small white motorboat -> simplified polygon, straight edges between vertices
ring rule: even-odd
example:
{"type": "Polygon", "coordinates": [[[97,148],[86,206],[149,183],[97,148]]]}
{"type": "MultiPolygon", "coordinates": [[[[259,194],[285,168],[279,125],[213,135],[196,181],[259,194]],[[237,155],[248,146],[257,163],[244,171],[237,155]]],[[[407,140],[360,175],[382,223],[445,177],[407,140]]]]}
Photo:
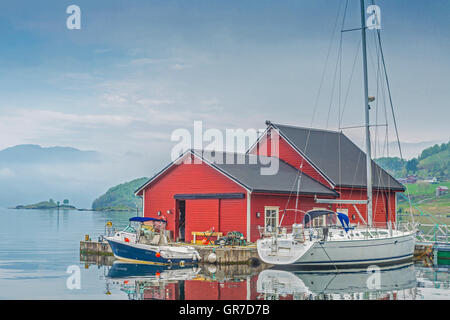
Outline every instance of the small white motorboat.
{"type": "Polygon", "coordinates": [[[117,232],[112,236],[104,238],[110,245],[114,255],[118,259],[125,261],[158,264],[178,264],[182,265],[195,263],[200,260],[200,254],[191,246],[180,245],[169,243],[165,230],[166,220],[143,217],[134,217],[129,219],[131,224],[122,231],[117,232]],[[137,227],[130,225],[134,222],[140,223],[137,227]]]}

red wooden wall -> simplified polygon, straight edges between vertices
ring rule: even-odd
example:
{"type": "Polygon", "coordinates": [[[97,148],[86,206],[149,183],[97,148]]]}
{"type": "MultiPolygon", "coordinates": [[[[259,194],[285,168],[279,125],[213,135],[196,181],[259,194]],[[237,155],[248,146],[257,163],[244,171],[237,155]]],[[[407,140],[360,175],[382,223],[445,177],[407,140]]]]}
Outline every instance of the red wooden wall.
{"type": "Polygon", "coordinates": [[[220,199],[220,231],[225,235],[231,231],[238,231],[247,236],[246,225],[247,227],[247,199],[220,199]]]}
{"type": "Polygon", "coordinates": [[[197,200],[186,200],[186,238],[189,242],[190,240],[191,231],[204,231],[209,230],[214,227],[215,232],[219,231],[219,199],[199,199],[197,200]]]}
{"type": "MultiPolygon", "coordinates": [[[[382,222],[386,222],[386,211],[388,211],[388,221],[396,222],[395,192],[389,192],[378,190],[374,190],[373,193],[372,204],[373,220],[376,225],[382,227],[382,222]]],[[[336,189],[341,195],[340,199],[365,200],[367,199],[366,190],[364,189],[336,188],[336,189]]],[[[339,207],[348,209],[348,213],[351,223],[358,223],[362,224],[362,222],[353,206],[354,205],[340,205],[339,207]],[[354,214],[355,219],[352,218],[354,214]]],[[[356,206],[363,217],[367,222],[366,205],[364,204],[357,204],[356,206]]]]}
{"type": "Polygon", "coordinates": [[[242,281],[233,281],[217,282],[193,280],[185,280],[185,300],[246,300],[247,298],[254,300],[258,296],[257,289],[257,275],[253,275],[247,279],[242,279],[242,281]]]}

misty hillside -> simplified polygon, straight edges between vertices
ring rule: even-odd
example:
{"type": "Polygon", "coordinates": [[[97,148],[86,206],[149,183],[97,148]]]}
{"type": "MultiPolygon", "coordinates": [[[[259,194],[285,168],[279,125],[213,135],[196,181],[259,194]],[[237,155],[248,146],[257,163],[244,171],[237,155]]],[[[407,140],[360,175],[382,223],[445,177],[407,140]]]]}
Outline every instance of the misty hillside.
{"type": "Polygon", "coordinates": [[[145,183],[148,181],[148,178],[144,177],[133,180],[129,182],[123,183],[108,189],[106,193],[102,195],[94,201],[92,205],[92,209],[97,210],[136,210],[136,206],[140,206],[141,202],[140,198],[135,196],[134,192],[145,183]]]}
{"type": "Polygon", "coordinates": [[[403,177],[409,174],[413,174],[417,175],[421,178],[435,177],[441,180],[450,180],[450,142],[439,145],[437,144],[431,147],[424,149],[418,156],[407,161],[396,157],[388,157],[380,158],[375,160],[378,164],[397,178],[403,177]]]}
{"type": "Polygon", "coordinates": [[[0,150],[0,163],[10,163],[14,164],[21,163],[34,163],[77,162],[91,162],[99,159],[100,155],[94,151],[83,151],[69,147],[61,147],[57,146],[53,147],[42,147],[38,145],[28,144],[22,144],[24,145],[19,145],[0,150]]]}

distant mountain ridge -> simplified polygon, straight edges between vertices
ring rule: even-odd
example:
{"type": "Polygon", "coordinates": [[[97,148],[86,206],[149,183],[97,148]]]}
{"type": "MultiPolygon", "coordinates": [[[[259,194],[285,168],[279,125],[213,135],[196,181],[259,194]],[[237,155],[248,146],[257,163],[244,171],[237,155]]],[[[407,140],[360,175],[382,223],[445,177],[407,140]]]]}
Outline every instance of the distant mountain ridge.
{"type": "Polygon", "coordinates": [[[100,154],[95,151],[84,151],[70,147],[62,147],[58,146],[52,147],[41,147],[40,145],[28,144],[22,144],[0,150],[0,163],[10,163],[14,164],[23,163],[38,163],[69,162],[89,162],[98,160],[100,158],[100,154]]]}

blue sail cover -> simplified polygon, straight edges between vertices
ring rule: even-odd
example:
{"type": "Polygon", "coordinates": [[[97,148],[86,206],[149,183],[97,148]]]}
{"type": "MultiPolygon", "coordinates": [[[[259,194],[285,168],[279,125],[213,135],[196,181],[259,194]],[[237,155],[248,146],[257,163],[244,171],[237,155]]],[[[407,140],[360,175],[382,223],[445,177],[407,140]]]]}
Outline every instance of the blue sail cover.
{"type": "Polygon", "coordinates": [[[329,210],[312,210],[306,213],[303,220],[304,225],[305,225],[313,219],[320,216],[327,215],[337,215],[338,218],[342,226],[347,233],[348,231],[349,230],[353,228],[349,226],[349,220],[348,216],[342,213],[329,210]]]}
{"type": "Polygon", "coordinates": [[[133,217],[128,220],[130,221],[144,222],[149,221],[157,221],[166,223],[167,221],[162,219],[158,219],[147,217],[133,217]]]}
{"type": "Polygon", "coordinates": [[[349,220],[348,216],[342,213],[338,212],[336,212],[338,218],[341,223],[342,227],[344,228],[345,232],[348,232],[348,230],[352,229],[349,225],[349,220]]]}

